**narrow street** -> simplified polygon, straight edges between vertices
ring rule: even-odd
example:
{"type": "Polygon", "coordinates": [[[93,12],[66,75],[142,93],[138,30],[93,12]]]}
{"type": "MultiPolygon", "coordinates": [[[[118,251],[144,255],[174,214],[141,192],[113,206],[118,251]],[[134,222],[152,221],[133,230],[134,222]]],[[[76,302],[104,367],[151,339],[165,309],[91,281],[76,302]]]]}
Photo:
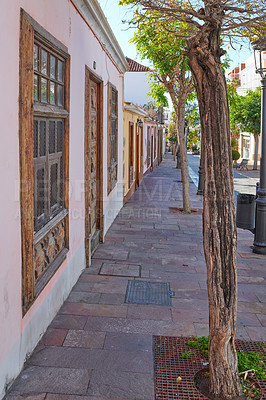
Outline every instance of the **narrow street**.
{"type": "MultiPolygon", "coordinates": [[[[237,194],[240,193],[251,194],[256,195],[256,183],[259,182],[260,170],[238,170],[234,168],[233,173],[234,171],[234,176],[235,198],[235,204],[236,202],[237,194]]],[[[190,173],[193,180],[196,185],[198,184],[198,171],[200,160],[200,156],[196,155],[188,154],[188,160],[190,169],[190,173]]]]}
{"type": "MultiPolygon", "coordinates": [[[[125,399],[150,400],[154,398],[153,335],[182,336],[208,335],[208,308],[206,284],[206,270],[202,244],[201,197],[196,195],[197,187],[190,182],[191,206],[198,211],[189,215],[180,213],[176,208],[182,207],[182,191],[180,171],[176,169],[171,155],[167,153],[165,159],[158,168],[145,177],[140,187],[122,209],[106,236],[105,243],[99,246],[92,259],[92,266],[84,271],[62,307],[11,388],[5,400],[104,400],[121,400],[125,399]],[[124,303],[129,281],[169,283],[172,292],[171,305],[153,305],[124,303]]],[[[253,237],[248,231],[239,230],[237,259],[239,288],[238,293],[238,320],[237,337],[246,340],[266,340],[265,257],[251,253],[253,237]]]]}

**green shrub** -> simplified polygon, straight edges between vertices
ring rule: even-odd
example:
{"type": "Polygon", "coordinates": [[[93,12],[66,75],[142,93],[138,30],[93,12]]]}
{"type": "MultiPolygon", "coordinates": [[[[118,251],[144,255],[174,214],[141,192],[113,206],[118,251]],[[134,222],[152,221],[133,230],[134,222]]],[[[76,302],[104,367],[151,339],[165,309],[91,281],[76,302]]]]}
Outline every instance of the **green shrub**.
{"type": "Polygon", "coordinates": [[[236,150],[232,150],[232,157],[233,161],[237,161],[240,157],[240,153],[236,150]]]}

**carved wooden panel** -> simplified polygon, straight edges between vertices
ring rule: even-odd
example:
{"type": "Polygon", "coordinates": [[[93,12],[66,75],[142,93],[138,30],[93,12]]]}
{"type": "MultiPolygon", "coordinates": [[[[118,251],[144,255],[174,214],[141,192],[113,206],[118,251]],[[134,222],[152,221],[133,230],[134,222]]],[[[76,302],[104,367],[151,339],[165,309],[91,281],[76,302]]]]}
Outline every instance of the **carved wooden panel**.
{"type": "Polygon", "coordinates": [[[50,265],[65,247],[66,238],[66,234],[65,230],[66,222],[64,218],[42,238],[39,242],[35,244],[34,249],[34,266],[35,282],[37,282],[50,265]]]}
{"type": "Polygon", "coordinates": [[[100,185],[99,178],[101,173],[99,160],[100,158],[99,154],[100,150],[101,142],[99,142],[101,112],[99,108],[100,86],[93,78],[88,70],[86,68],[85,77],[85,140],[85,238],[86,260],[87,266],[90,266],[91,248],[91,240],[94,234],[99,227],[99,213],[100,191],[100,185]]]}
{"type": "Polygon", "coordinates": [[[117,170],[118,148],[118,92],[109,82],[108,87],[108,137],[107,160],[107,166],[108,166],[107,170],[108,176],[107,189],[108,195],[115,186],[117,182],[117,170]]]}
{"type": "Polygon", "coordinates": [[[90,232],[92,237],[96,229],[96,218],[97,190],[97,186],[96,182],[97,176],[97,83],[93,82],[91,79],[89,83],[90,87],[90,102],[89,119],[90,121],[89,128],[90,126],[88,142],[90,163],[89,179],[90,211],[89,209],[90,217],[90,232]]]}

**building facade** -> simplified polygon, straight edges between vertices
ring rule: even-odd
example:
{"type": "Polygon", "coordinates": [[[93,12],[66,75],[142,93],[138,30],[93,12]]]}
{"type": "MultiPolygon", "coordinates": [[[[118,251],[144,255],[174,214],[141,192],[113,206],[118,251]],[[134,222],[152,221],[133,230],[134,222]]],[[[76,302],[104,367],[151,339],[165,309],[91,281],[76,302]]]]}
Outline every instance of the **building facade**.
{"type": "Polygon", "coordinates": [[[127,102],[124,107],[124,119],[123,142],[123,155],[124,153],[123,162],[123,182],[124,202],[126,202],[131,196],[135,190],[140,184],[143,178],[144,172],[144,136],[143,121],[147,113],[142,108],[127,102]]]}
{"type": "Polygon", "coordinates": [[[20,371],[27,355],[31,352],[68,295],[83,269],[90,264],[91,255],[99,242],[104,240],[104,236],[123,204],[123,98],[124,74],[128,67],[126,60],[97,1],[93,0],[40,0],[15,0],[2,3],[1,24],[1,37],[9,37],[8,43],[2,40],[0,46],[3,59],[2,91],[6,94],[1,97],[2,125],[0,167],[2,190],[5,196],[1,198],[1,251],[0,292],[2,300],[0,307],[0,399],[20,371]]]}
{"type": "MultiPolygon", "coordinates": [[[[236,90],[238,94],[244,96],[247,90],[249,89],[253,90],[261,86],[261,80],[260,76],[256,72],[254,54],[238,67],[234,68],[227,76],[228,81],[233,81],[234,79],[236,83],[236,90]]],[[[242,159],[247,159],[249,160],[248,164],[253,165],[254,161],[256,144],[255,140],[254,135],[248,132],[240,132],[238,143],[238,150],[242,159]]],[[[261,147],[261,137],[259,137],[258,150],[258,165],[260,161],[261,147]]],[[[263,52],[263,62],[266,67],[266,52],[263,52]]],[[[258,57],[258,55],[255,56],[258,57]]]]}

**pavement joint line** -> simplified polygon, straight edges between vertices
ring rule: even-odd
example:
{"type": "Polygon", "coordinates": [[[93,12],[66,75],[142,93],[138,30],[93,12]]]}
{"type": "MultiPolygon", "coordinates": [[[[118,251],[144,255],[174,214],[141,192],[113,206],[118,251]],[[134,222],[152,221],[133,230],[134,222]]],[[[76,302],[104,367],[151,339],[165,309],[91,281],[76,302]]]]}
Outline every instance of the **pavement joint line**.
{"type": "Polygon", "coordinates": [[[191,178],[195,186],[198,187],[198,185],[199,179],[198,174],[195,173],[193,169],[189,166],[188,169],[189,167],[189,175],[191,178]]]}

